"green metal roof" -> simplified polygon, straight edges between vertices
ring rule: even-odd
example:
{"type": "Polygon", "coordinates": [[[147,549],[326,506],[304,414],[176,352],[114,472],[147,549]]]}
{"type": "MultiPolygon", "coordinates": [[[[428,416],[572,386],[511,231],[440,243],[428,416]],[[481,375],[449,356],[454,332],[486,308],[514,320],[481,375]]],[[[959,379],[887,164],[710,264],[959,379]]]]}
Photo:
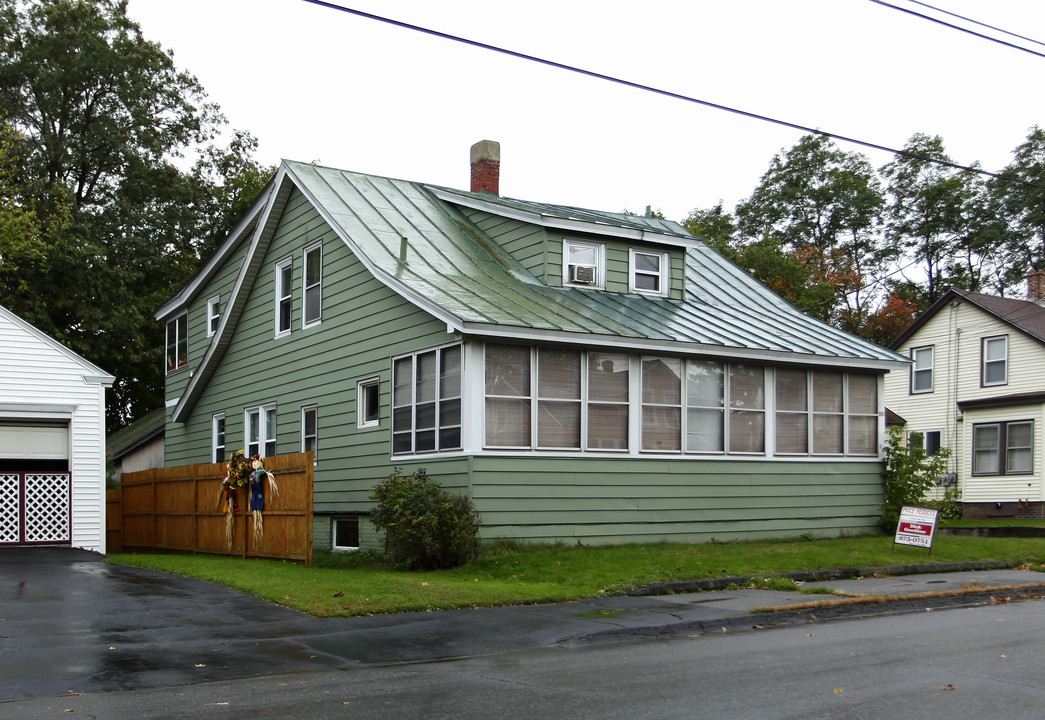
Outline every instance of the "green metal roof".
{"type": "Polygon", "coordinates": [[[786,361],[889,368],[907,361],[897,354],[802,314],[672,221],[499,198],[285,160],[285,175],[299,188],[376,277],[408,299],[465,334],[521,338],[786,361]],[[643,233],[645,239],[684,245],[686,255],[686,293],[683,301],[646,295],[546,286],[488,237],[455,206],[479,201],[492,209],[571,221],[592,234],[621,229],[643,233]]]}

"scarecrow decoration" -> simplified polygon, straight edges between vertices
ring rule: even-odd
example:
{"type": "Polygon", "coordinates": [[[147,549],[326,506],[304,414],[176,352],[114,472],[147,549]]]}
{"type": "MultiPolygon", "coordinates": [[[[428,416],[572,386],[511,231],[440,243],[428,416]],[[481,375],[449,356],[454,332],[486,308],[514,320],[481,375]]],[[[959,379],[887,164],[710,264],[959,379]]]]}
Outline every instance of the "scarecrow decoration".
{"type": "Polygon", "coordinates": [[[234,512],[239,510],[237,494],[238,488],[248,485],[251,469],[243,450],[231,453],[226,475],[222,483],[218,503],[219,507],[225,515],[227,547],[231,550],[233,543],[233,524],[234,512]]]}
{"type": "Polygon", "coordinates": [[[250,495],[250,508],[253,518],[253,548],[257,548],[263,540],[264,532],[262,511],[264,510],[265,491],[266,479],[269,491],[276,497],[279,493],[274,474],[264,468],[264,459],[259,455],[255,455],[250,462],[253,470],[249,475],[250,495]]]}

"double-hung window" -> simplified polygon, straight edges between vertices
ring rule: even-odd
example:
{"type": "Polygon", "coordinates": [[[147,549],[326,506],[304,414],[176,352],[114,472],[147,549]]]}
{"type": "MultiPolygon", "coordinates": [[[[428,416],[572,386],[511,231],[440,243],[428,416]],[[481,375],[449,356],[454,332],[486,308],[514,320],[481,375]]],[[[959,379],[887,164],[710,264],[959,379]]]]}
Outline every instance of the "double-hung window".
{"type": "Polygon", "coordinates": [[[462,370],[462,353],[460,344],[395,359],[393,366],[393,454],[425,453],[460,449],[462,440],[461,382],[462,370]]]}
{"type": "Polygon", "coordinates": [[[934,349],[932,345],[927,347],[913,348],[911,352],[911,357],[914,362],[911,368],[910,390],[912,394],[933,392],[934,386],[934,349]]]}
{"type": "Polygon", "coordinates": [[[563,284],[571,286],[601,288],[604,286],[605,258],[605,246],[599,244],[565,240],[563,244],[563,284]]]}
{"type": "Polygon", "coordinates": [[[372,378],[361,381],[357,384],[357,427],[361,428],[374,427],[378,426],[380,421],[380,390],[379,379],[372,378]]]}
{"type": "Polygon", "coordinates": [[[301,451],[305,453],[309,452],[313,453],[314,464],[318,459],[318,409],[316,405],[312,405],[301,408],[301,451]]]}
{"type": "Polygon", "coordinates": [[[167,322],[166,327],[166,369],[168,373],[187,365],[187,314],[183,314],[167,322]]]}
{"type": "Polygon", "coordinates": [[[275,334],[277,338],[291,333],[293,273],[293,262],[290,257],[277,263],[275,274],[275,334]]]}
{"type": "Polygon", "coordinates": [[[666,294],[668,283],[669,258],[667,253],[643,251],[631,249],[630,254],[630,291],[661,295],[666,294]]]}
{"type": "Polygon", "coordinates": [[[317,324],[321,321],[322,289],[322,247],[318,244],[307,248],[304,252],[304,278],[303,327],[308,327],[317,324]]]}
{"type": "Polygon", "coordinates": [[[245,413],[246,441],[248,458],[258,455],[268,457],[276,455],[276,406],[273,404],[246,409],[245,413]]]}
{"type": "Polygon", "coordinates": [[[977,424],[973,426],[973,475],[1004,475],[1029,474],[1033,472],[1034,430],[1033,421],[1027,420],[977,424]]]}
{"type": "Polygon", "coordinates": [[[207,306],[207,317],[208,321],[207,328],[207,336],[210,337],[216,333],[220,320],[220,295],[209,299],[207,306]]]}
{"type": "Polygon", "coordinates": [[[213,462],[220,463],[226,461],[226,421],[224,413],[216,414],[212,417],[212,434],[213,462]]]}
{"type": "Polygon", "coordinates": [[[981,345],[982,370],[981,381],[982,386],[1003,385],[1007,384],[1007,336],[982,338],[981,345]]]}

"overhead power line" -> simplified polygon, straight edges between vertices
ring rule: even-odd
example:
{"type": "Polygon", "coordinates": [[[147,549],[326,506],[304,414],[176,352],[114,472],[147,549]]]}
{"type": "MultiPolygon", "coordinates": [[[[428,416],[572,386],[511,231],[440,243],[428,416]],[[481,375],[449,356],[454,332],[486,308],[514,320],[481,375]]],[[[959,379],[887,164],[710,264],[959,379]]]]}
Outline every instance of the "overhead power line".
{"type": "MultiPolygon", "coordinates": [[[[914,16],[965,33],[1040,57],[1045,58],[1045,54],[1036,51],[992,36],[974,31],[910,9],[898,6],[883,0],[870,0],[870,2],[914,16]]],[[[999,32],[1041,45],[1045,44],[995,27],[915,0],[909,0],[913,3],[999,32]]]]}
{"type": "Polygon", "coordinates": [[[639,90],[711,108],[852,144],[963,171],[967,171],[1026,186],[1045,189],[1044,185],[957,163],[942,160],[852,137],[826,131],[705,100],[598,72],[516,51],[348,7],[324,0],[302,0],[308,3],[462,44],[617,84],[639,90]]]}

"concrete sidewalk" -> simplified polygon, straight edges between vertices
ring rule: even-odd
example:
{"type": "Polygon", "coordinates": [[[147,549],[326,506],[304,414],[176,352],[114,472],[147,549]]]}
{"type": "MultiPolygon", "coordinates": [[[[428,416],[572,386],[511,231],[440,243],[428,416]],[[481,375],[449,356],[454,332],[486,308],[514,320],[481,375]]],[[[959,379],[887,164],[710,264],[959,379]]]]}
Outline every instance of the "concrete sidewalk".
{"type": "MultiPolygon", "coordinates": [[[[688,634],[735,632],[797,622],[857,615],[865,611],[904,612],[949,606],[948,599],[920,600],[906,609],[903,603],[871,604],[857,608],[780,611],[767,615],[750,615],[756,608],[832,601],[830,596],[752,589],[606,597],[571,603],[431,612],[340,619],[319,619],[248,596],[221,585],[103,562],[99,555],[66,549],[1,550],[0,560],[0,700],[171,686],[309,671],[447,659],[552,646],[564,647],[688,634]]],[[[807,582],[847,593],[913,596],[922,593],[1045,583],[1045,575],[1013,569],[978,569],[951,566],[935,568],[946,572],[807,582]]],[[[989,601],[989,589],[976,596],[957,599],[963,604],[989,601]]]]}

